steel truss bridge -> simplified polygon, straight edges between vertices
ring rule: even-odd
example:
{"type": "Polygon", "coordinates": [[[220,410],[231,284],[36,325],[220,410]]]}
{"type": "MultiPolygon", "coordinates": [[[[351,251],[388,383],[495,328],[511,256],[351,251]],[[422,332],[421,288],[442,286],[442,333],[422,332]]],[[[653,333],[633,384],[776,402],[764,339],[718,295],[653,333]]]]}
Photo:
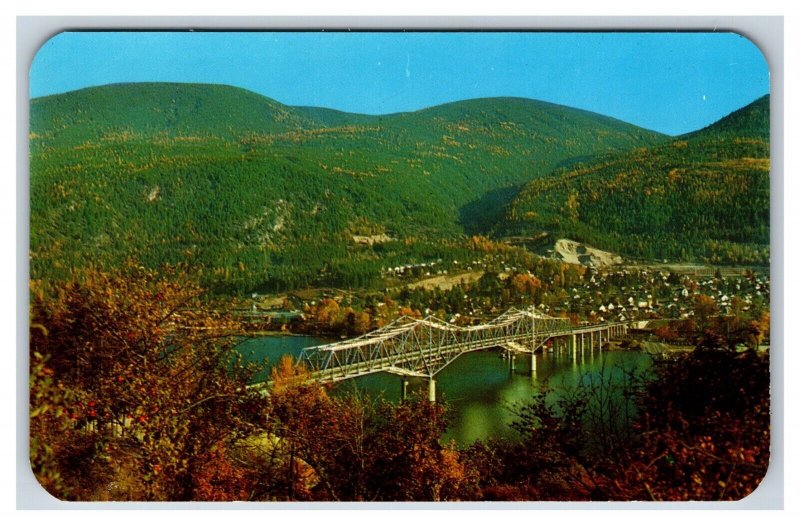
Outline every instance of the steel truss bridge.
{"type": "Polygon", "coordinates": [[[419,320],[405,316],[379,329],[352,339],[303,349],[297,360],[310,371],[312,380],[323,382],[336,382],[378,372],[389,372],[403,377],[403,390],[404,396],[408,377],[421,377],[429,379],[429,400],[435,401],[435,381],[433,377],[464,353],[494,348],[502,349],[509,359],[511,370],[517,354],[529,354],[531,358],[531,370],[535,372],[536,364],[535,353],[551,340],[554,348],[569,351],[575,355],[587,348],[593,351],[595,346],[602,351],[602,345],[613,337],[627,332],[627,324],[620,323],[574,326],[565,318],[551,317],[533,308],[523,310],[512,308],[489,322],[471,326],[458,326],[431,316],[419,320]]]}

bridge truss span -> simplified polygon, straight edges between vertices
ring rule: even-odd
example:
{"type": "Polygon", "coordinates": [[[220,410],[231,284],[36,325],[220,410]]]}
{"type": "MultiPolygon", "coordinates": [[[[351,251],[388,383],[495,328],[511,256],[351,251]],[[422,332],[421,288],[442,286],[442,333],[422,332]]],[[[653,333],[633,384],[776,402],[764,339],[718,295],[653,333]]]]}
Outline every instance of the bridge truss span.
{"type": "Polygon", "coordinates": [[[402,317],[379,329],[352,339],[303,349],[297,360],[310,371],[314,379],[326,382],[334,382],[382,371],[405,376],[422,376],[430,379],[460,356],[469,352],[502,346],[510,352],[524,352],[533,353],[549,339],[558,336],[572,335],[602,328],[597,326],[588,327],[572,326],[566,318],[551,317],[533,308],[523,310],[512,308],[489,322],[470,326],[458,326],[431,316],[421,319],[402,317]]]}

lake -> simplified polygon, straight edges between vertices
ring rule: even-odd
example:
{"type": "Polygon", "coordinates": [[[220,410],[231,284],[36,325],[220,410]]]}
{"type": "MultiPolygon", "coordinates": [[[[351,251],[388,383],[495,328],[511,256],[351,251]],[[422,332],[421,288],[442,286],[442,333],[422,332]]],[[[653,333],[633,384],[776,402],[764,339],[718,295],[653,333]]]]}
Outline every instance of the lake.
{"type": "MultiPolygon", "coordinates": [[[[485,440],[495,437],[512,437],[516,434],[508,425],[516,418],[509,409],[513,404],[527,401],[546,384],[553,389],[553,397],[582,383],[597,381],[602,377],[613,383],[620,381],[623,376],[622,370],[643,370],[650,366],[651,358],[647,354],[628,351],[607,351],[590,353],[587,348],[586,353],[575,356],[566,352],[548,352],[536,355],[536,372],[531,374],[530,356],[518,356],[515,362],[515,370],[511,372],[508,360],[502,358],[499,351],[480,351],[465,354],[457,359],[436,376],[437,399],[446,402],[452,410],[452,424],[443,437],[444,441],[453,440],[460,445],[466,445],[478,439],[485,440]]],[[[268,364],[274,364],[285,354],[297,356],[304,347],[327,343],[333,340],[309,336],[286,336],[281,335],[255,338],[243,342],[237,347],[248,360],[268,360],[268,364]]],[[[402,391],[401,378],[387,373],[377,373],[338,383],[333,390],[334,394],[359,389],[394,402],[400,401],[402,391]]],[[[423,379],[409,378],[409,394],[422,392],[421,396],[427,397],[427,382],[423,379]]],[[[269,365],[259,379],[265,379],[268,375],[269,365]]]]}

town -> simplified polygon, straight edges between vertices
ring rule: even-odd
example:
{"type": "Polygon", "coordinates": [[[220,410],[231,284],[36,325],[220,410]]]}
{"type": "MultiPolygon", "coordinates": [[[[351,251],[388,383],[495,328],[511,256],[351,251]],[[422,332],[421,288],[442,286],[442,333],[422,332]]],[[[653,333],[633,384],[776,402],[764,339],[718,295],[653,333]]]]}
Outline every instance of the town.
{"type": "MultiPolygon", "coordinates": [[[[458,325],[477,324],[494,317],[509,307],[534,307],[545,314],[570,318],[573,324],[621,322],[644,329],[651,329],[664,340],[678,340],[673,331],[695,334],[698,324],[713,319],[758,322],[768,315],[770,299],[770,278],[765,270],[668,265],[622,265],[600,268],[565,263],[548,258],[534,258],[532,268],[524,268],[518,259],[490,254],[467,262],[437,260],[396,266],[385,270],[384,277],[392,286],[379,291],[359,291],[328,288],[311,289],[278,296],[252,295],[249,309],[242,309],[250,323],[263,329],[302,333],[353,336],[376,329],[400,316],[422,317],[432,315],[458,325]]],[[[768,341],[768,320],[760,330],[755,346],[768,341]]]]}

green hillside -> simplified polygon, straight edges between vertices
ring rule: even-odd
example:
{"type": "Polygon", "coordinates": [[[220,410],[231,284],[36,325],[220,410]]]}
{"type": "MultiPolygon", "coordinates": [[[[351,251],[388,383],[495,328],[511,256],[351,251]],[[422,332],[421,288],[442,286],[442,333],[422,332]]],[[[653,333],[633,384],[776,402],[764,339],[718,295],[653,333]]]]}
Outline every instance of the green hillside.
{"type": "Polygon", "coordinates": [[[769,257],[770,162],[769,157],[769,97],[765,96],[708,127],[657,145],[599,157],[555,170],[545,177],[532,179],[509,206],[506,225],[500,227],[507,233],[532,234],[547,231],[559,236],[572,238],[632,257],[737,264],[767,264],[769,257]]]}
{"type": "Polygon", "coordinates": [[[682,138],[686,139],[695,138],[708,138],[716,136],[751,137],[759,137],[768,142],[770,135],[770,100],[769,95],[765,95],[760,98],[703,129],[686,134],[682,138]]]}
{"type": "Polygon", "coordinates": [[[75,145],[85,141],[101,140],[115,134],[183,136],[196,134],[235,138],[244,133],[276,133],[308,127],[319,127],[321,122],[270,99],[242,89],[218,85],[192,84],[135,84],[117,84],[75,91],[67,94],[42,97],[31,101],[31,130],[38,135],[37,144],[41,146],[60,146],[75,145]]]}
{"type": "Polygon", "coordinates": [[[202,273],[205,282],[240,291],[286,289],[318,283],[357,286],[372,284],[381,267],[449,256],[465,245],[465,235],[488,228],[520,185],[579,158],[656,144],[663,136],[600,115],[531,100],[502,98],[462,101],[415,112],[381,116],[354,115],[320,108],[290,107],[248,91],[228,86],[148,83],[105,86],[31,100],[31,277],[64,277],[89,264],[114,265],[131,256],[148,265],[187,261],[202,273]],[[395,241],[372,247],[354,244],[352,235],[387,234],[395,241]]]}

